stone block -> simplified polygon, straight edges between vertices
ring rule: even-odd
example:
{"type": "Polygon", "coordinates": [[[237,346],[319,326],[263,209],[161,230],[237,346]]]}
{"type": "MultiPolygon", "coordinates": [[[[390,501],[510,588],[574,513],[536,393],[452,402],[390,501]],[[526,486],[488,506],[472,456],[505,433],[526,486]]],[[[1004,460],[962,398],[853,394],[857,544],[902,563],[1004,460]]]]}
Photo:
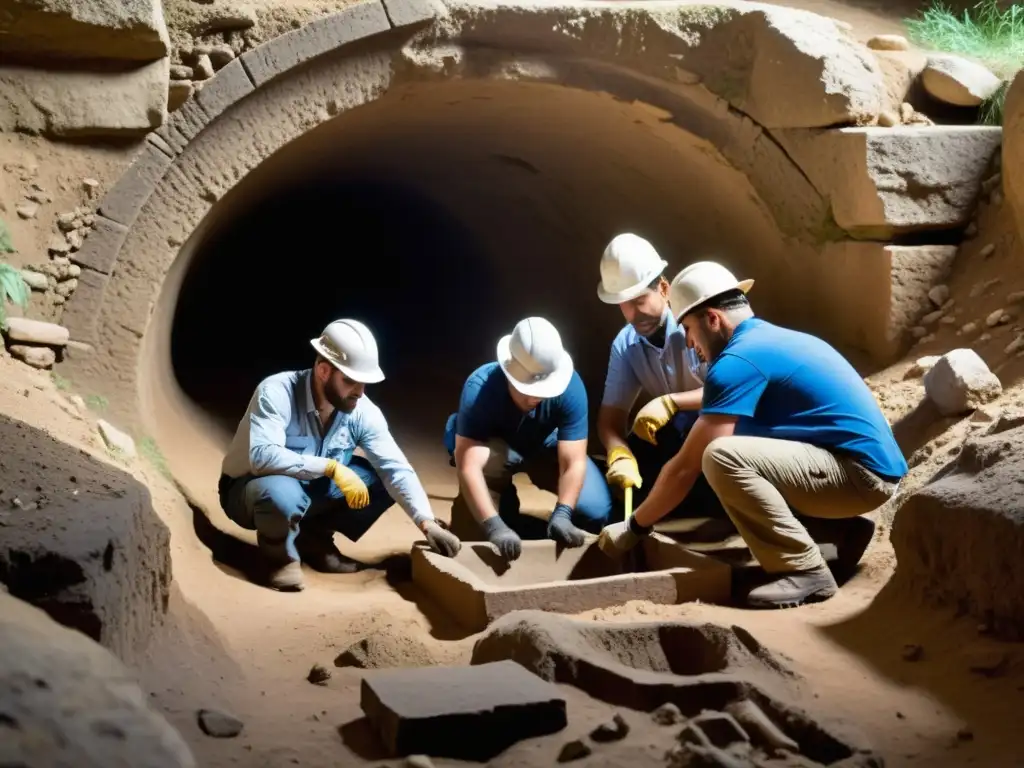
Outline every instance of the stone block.
{"type": "MultiPolygon", "coordinates": [[[[101,215],[95,216],[94,227],[85,240],[81,249],[69,255],[71,260],[82,267],[106,274],[111,272],[128,232],[128,227],[101,215]]],[[[117,207],[118,197],[115,197],[114,211],[123,215],[128,212],[125,206],[131,205],[126,198],[120,198],[125,201],[124,206],[117,207]]],[[[133,182],[132,178],[123,178],[114,188],[115,193],[123,182],[126,186],[121,190],[126,193],[133,182]]],[[[134,182],[141,193],[143,182],[139,180],[134,182]]],[[[133,173],[129,168],[128,175],[133,173]]]]}
{"type": "Polygon", "coordinates": [[[997,376],[992,373],[984,361],[973,349],[961,348],[945,353],[924,375],[924,386],[926,395],[937,407],[943,416],[956,416],[964,414],[996,399],[1002,392],[1002,386],[997,376]]]}
{"type": "Polygon", "coordinates": [[[382,0],[388,19],[395,28],[399,28],[427,22],[447,16],[447,10],[444,4],[438,0],[382,0]]]}
{"type": "Polygon", "coordinates": [[[888,128],[864,127],[822,131],[785,130],[772,133],[831,206],[837,225],[856,238],[878,240],[909,232],[964,226],[971,220],[983,176],[1001,142],[1002,130],[996,126],[900,126],[888,128]]]}
{"type": "Polygon", "coordinates": [[[909,332],[923,315],[933,310],[928,293],[935,286],[946,282],[957,253],[956,246],[899,246],[876,242],[842,241],[826,244],[815,264],[806,267],[814,277],[815,321],[831,341],[867,352],[876,362],[885,363],[902,353],[909,338],[909,332]]]}
{"type": "Polygon", "coordinates": [[[708,742],[715,747],[724,748],[738,742],[746,743],[750,741],[750,737],[739,723],[729,713],[713,711],[704,711],[689,722],[690,726],[699,729],[706,737],[708,742]]]}
{"type": "Polygon", "coordinates": [[[70,337],[67,329],[57,324],[24,318],[9,318],[6,334],[11,341],[54,346],[62,346],[66,344],[70,337]]]}
{"type": "Polygon", "coordinates": [[[155,511],[148,490],[131,476],[20,422],[0,417],[0,444],[20,446],[19,455],[5,453],[4,499],[19,499],[19,504],[9,508],[0,527],[0,578],[12,595],[43,609],[57,622],[78,630],[126,660],[144,646],[166,613],[172,575],[171,571],[168,530],[155,511]],[[39,467],[61,468],[40,474],[39,467]]]}
{"type": "Polygon", "coordinates": [[[42,347],[13,344],[9,350],[12,356],[30,366],[39,369],[50,369],[56,361],[56,354],[54,350],[48,347],[42,347]]]}
{"type": "Polygon", "coordinates": [[[541,679],[512,660],[473,666],[409,668],[368,672],[362,679],[360,705],[392,757],[417,754],[485,762],[521,740],[556,733],[567,726],[566,701],[556,686],[541,679]]]}
{"type": "Polygon", "coordinates": [[[62,324],[66,327],[74,340],[80,342],[95,342],[96,322],[100,312],[108,279],[108,275],[84,267],[79,277],[78,286],[64,307],[61,319],[62,324]]]}
{"type": "Polygon", "coordinates": [[[731,567],[719,561],[693,552],[671,539],[656,533],[644,540],[640,560],[644,569],[633,571],[629,562],[613,560],[600,551],[594,539],[580,548],[559,550],[554,541],[524,541],[521,557],[509,565],[499,558],[490,543],[466,542],[455,558],[441,556],[422,546],[414,547],[412,554],[412,580],[469,630],[483,630],[493,619],[517,610],[534,609],[571,613],[625,603],[630,600],[646,600],[669,605],[698,599],[705,602],[723,602],[731,595],[731,567]]]}
{"type": "Polygon", "coordinates": [[[244,54],[240,59],[255,85],[259,87],[281,74],[316,57],[334,51],[351,42],[390,30],[391,26],[382,4],[377,0],[361,2],[278,37],[244,54]]]}
{"type": "Polygon", "coordinates": [[[124,138],[143,135],[162,125],[167,116],[169,58],[164,58],[150,64],[124,71],[90,71],[84,68],[44,69],[15,66],[0,66],[0,130],[39,134],[52,138],[124,138]]]}
{"type": "Polygon", "coordinates": [[[34,58],[125,60],[147,62],[162,58],[169,53],[169,39],[161,0],[0,0],[0,58],[5,54],[30,55],[34,58]]]}
{"type": "Polygon", "coordinates": [[[197,764],[182,736],[151,707],[133,675],[119,659],[80,633],[57,625],[44,612],[6,593],[0,584],[0,707],[3,735],[0,741],[0,763],[9,766],[74,766],[78,768],[111,768],[115,766],[144,765],[148,768],[193,768],[197,764]]]}
{"type": "Polygon", "coordinates": [[[958,455],[905,501],[895,515],[891,537],[897,561],[892,587],[929,605],[966,612],[980,622],[984,622],[994,637],[1018,642],[1024,639],[1024,573],[1019,566],[1024,556],[1024,496],[1020,490],[1021,469],[1024,465],[1024,416],[1019,413],[997,419],[965,441],[958,455]]]}
{"type": "MultiPolygon", "coordinates": [[[[141,150],[127,170],[122,174],[117,182],[104,198],[98,210],[101,215],[112,221],[128,227],[134,222],[136,216],[171,163],[171,158],[163,148],[167,145],[155,136],[150,136],[143,144],[141,150]]],[[[96,265],[105,263],[102,258],[88,265],[100,271],[109,271],[109,263],[105,269],[96,265]]],[[[91,234],[86,242],[94,239],[91,234]]]]}

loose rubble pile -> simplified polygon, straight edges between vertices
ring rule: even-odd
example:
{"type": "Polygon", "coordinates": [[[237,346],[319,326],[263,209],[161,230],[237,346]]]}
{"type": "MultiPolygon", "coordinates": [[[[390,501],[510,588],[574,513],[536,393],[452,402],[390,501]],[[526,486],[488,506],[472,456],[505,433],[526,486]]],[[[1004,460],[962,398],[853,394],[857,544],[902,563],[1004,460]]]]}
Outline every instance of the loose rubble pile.
{"type": "Polygon", "coordinates": [[[246,38],[238,34],[221,35],[231,41],[207,43],[199,41],[192,49],[180,49],[177,53],[181,63],[172,65],[170,69],[171,80],[169,90],[168,111],[174,112],[205,85],[217,72],[249,48],[246,38]]]}
{"type": "Polygon", "coordinates": [[[11,355],[34,368],[49,369],[54,365],[60,353],[70,341],[69,333],[67,329],[55,324],[24,318],[9,318],[4,333],[7,343],[7,348],[11,355]]]}

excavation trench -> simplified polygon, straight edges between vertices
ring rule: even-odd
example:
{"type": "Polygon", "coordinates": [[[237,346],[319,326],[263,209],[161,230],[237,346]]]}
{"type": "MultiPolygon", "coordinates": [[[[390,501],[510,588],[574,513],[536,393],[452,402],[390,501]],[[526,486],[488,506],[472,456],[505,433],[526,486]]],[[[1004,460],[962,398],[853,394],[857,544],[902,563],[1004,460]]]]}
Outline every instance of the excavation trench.
{"type": "Polygon", "coordinates": [[[281,370],[309,367],[314,354],[307,342],[335,317],[357,317],[376,333],[387,379],[367,391],[382,407],[411,458],[435,481],[447,471],[441,439],[446,415],[456,407],[462,382],[475,367],[494,359],[496,340],[525,315],[545,315],[557,326],[584,379],[595,411],[601,396],[609,346],[623,319],[617,307],[601,304],[596,295],[601,250],[616,232],[634,231],[650,239],[669,262],[667,278],[693,260],[715,257],[742,275],[756,274],[755,304],[759,313],[786,322],[785,276],[764,266],[778,263],[784,240],[743,174],[730,167],[708,145],[646,107],[579,90],[542,84],[457,82],[398,90],[330,121],[289,144],[253,171],[213,208],[183,248],[165,282],[147,338],[142,387],[150,396],[143,416],[185,488],[209,492],[216,480],[215,454],[225,445],[260,378],[281,370]]]}

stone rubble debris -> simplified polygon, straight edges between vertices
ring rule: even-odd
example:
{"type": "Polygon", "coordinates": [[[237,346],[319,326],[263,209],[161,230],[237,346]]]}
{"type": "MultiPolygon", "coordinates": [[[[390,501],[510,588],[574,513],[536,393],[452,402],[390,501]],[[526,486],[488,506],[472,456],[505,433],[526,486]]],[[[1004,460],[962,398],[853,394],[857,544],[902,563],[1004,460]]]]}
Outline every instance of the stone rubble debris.
{"type": "Polygon", "coordinates": [[[409,755],[405,761],[405,765],[409,768],[434,768],[434,764],[428,755],[409,755]]]}
{"type": "Polygon", "coordinates": [[[967,348],[960,348],[951,351],[942,356],[924,376],[925,395],[936,405],[943,416],[955,416],[968,412],[997,398],[1002,392],[1002,386],[999,380],[975,351],[967,348]]]}
{"type": "Polygon", "coordinates": [[[677,705],[670,702],[657,707],[652,714],[652,719],[658,724],[667,726],[679,724],[685,719],[677,705]]]}
{"type": "Polygon", "coordinates": [[[935,306],[945,309],[945,305],[950,299],[950,290],[948,286],[944,284],[940,284],[931,288],[928,293],[928,297],[935,306]]]}
{"type": "Polygon", "coordinates": [[[982,247],[979,252],[979,256],[982,258],[989,258],[994,254],[995,250],[995,244],[989,243],[982,247]]]}
{"type": "Polygon", "coordinates": [[[922,646],[918,644],[909,643],[903,646],[901,657],[904,661],[910,662],[914,662],[918,661],[922,658],[924,650],[922,646]]]}
{"type": "Polygon", "coordinates": [[[582,738],[565,743],[559,753],[557,759],[557,763],[564,763],[584,758],[592,754],[592,749],[582,738]]]}
{"type": "Polygon", "coordinates": [[[947,105],[965,107],[975,107],[980,105],[1000,88],[1002,81],[984,66],[960,57],[952,55],[941,54],[930,56],[921,76],[922,85],[929,95],[947,105]]]}
{"type": "Polygon", "coordinates": [[[628,735],[630,728],[621,714],[616,713],[611,721],[599,725],[591,731],[589,735],[592,740],[598,743],[605,743],[622,740],[628,735]]]}
{"type": "Polygon", "coordinates": [[[314,664],[311,668],[306,678],[308,682],[316,685],[325,686],[331,677],[331,673],[325,666],[318,664],[314,664]]]}
{"type": "Polygon", "coordinates": [[[197,720],[200,728],[206,735],[216,738],[233,738],[238,736],[244,728],[244,723],[234,716],[215,709],[200,709],[197,714],[197,720]]]}
{"type": "Polygon", "coordinates": [[[867,47],[873,50],[896,51],[904,51],[909,50],[910,46],[908,40],[903,36],[895,34],[879,34],[868,39],[867,43],[867,47]]]}
{"type": "Polygon", "coordinates": [[[120,453],[128,458],[132,458],[136,456],[136,449],[134,441],[130,436],[115,427],[107,421],[100,418],[97,422],[97,427],[105,443],[109,449],[120,453]]]}

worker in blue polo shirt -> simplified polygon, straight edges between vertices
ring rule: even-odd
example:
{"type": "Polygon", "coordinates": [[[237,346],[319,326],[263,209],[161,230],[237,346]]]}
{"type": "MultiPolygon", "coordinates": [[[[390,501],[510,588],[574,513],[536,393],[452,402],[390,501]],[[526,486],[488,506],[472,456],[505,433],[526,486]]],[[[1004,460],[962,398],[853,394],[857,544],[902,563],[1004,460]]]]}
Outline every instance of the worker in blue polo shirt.
{"type": "Polygon", "coordinates": [[[673,281],[670,294],[673,310],[684,326],[701,358],[711,363],[705,380],[701,412],[677,457],[671,461],[631,520],[607,526],[599,538],[600,547],[610,553],[628,550],[687,493],[702,470],[761,567],[775,579],[749,592],[748,603],[758,607],[780,607],[827,599],[836,593],[838,586],[819,549],[794,511],[806,517],[869,523],[857,528],[870,531],[855,554],[858,561],[871,538],[875,526],[861,516],[876,509],[892,497],[909,469],[889,425],[863,379],[837,351],[818,337],[774,325],[754,316],[746,295],[754,281],[738,281],[725,267],[713,262],[699,262],[684,269],[673,281]]]}
{"type": "Polygon", "coordinates": [[[458,411],[448,418],[444,441],[457,469],[460,490],[452,506],[451,529],[454,535],[477,541],[481,531],[506,560],[515,560],[521,553],[521,540],[549,538],[571,548],[583,545],[586,530],[596,535],[608,521],[612,506],[610,492],[597,465],[588,456],[588,400],[584,385],[554,326],[544,318],[532,317],[520,321],[497,345],[497,361],[480,366],[465,380],[458,411]],[[523,470],[537,487],[557,494],[557,502],[547,522],[521,513],[513,476],[523,470]]]}
{"type": "MultiPolygon", "coordinates": [[[[665,463],[675,456],[698,415],[702,397],[702,377],[707,368],[687,344],[684,328],[677,323],[669,307],[669,284],[662,272],[667,265],[649,241],[632,233],[621,233],[610,241],[601,257],[598,296],[602,302],[618,305],[626,322],[612,343],[597,425],[598,435],[606,451],[607,483],[619,489],[633,486],[633,503],[641,504],[665,463]],[[630,428],[628,416],[641,392],[651,399],[638,412],[630,428]]],[[[712,517],[724,516],[717,498],[703,477],[699,477],[685,499],[673,510],[670,516],[712,517]]]]}

